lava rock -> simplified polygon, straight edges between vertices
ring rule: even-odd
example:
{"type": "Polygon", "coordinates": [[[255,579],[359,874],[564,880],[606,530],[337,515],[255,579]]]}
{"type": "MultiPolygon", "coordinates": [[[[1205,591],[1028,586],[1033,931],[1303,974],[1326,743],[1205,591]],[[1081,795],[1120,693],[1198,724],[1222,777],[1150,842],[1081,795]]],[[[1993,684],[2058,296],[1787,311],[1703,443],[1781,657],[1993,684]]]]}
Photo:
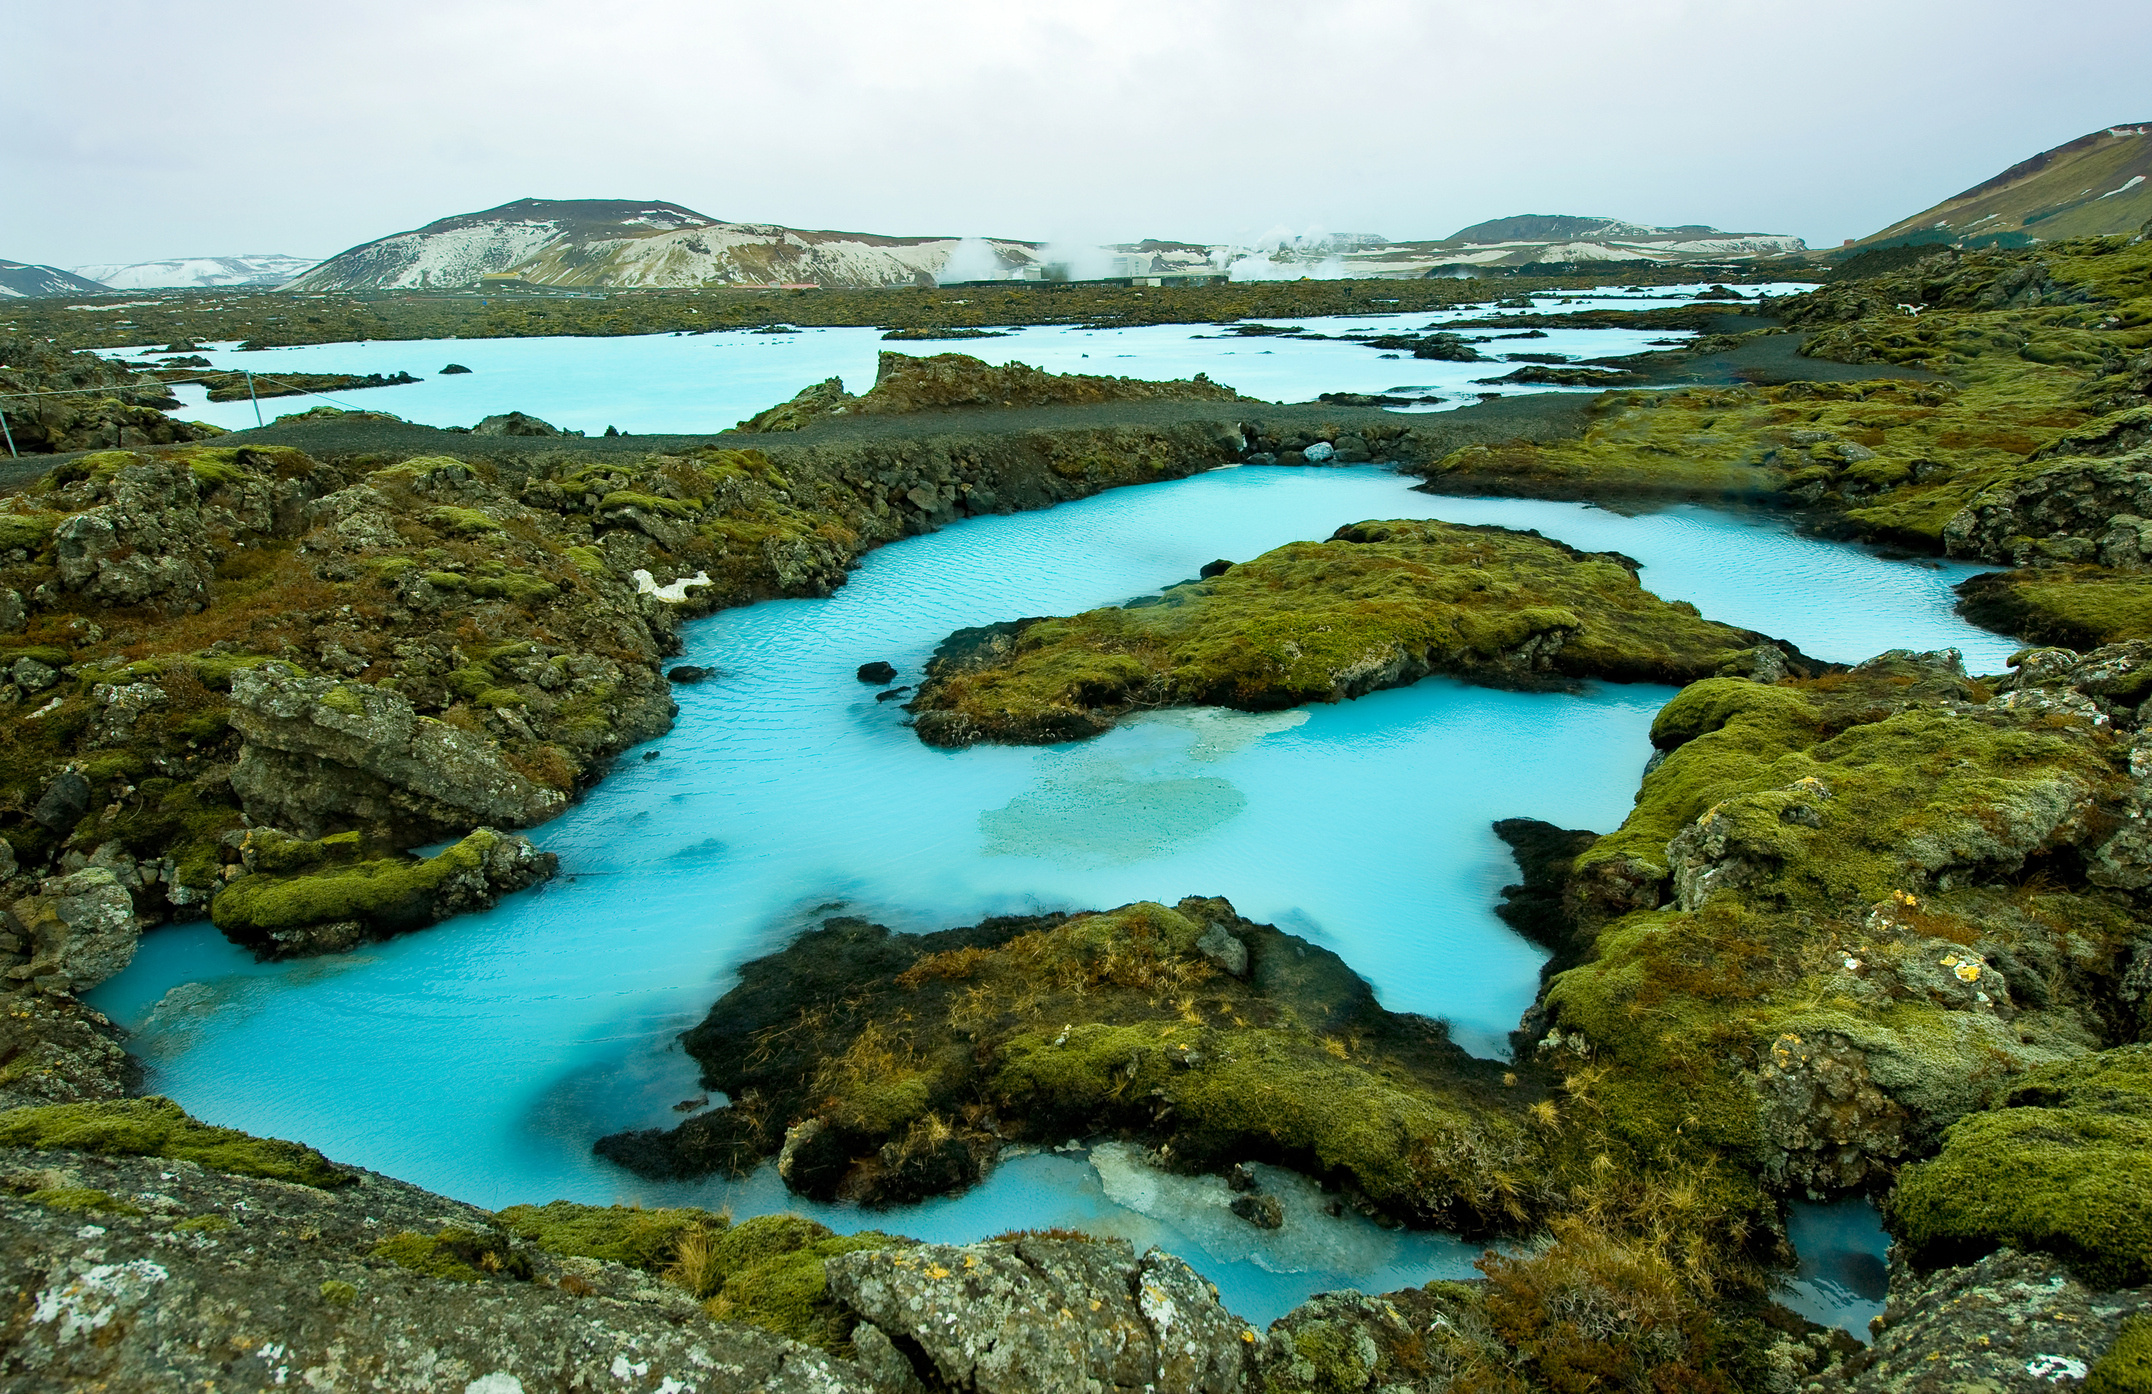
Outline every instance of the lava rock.
{"type": "Polygon", "coordinates": [[[1229,1189],[1237,1193],[1255,1192],[1259,1186],[1259,1181],[1252,1167],[1244,1163],[1236,1163],[1227,1169],[1225,1176],[1229,1189]]]}
{"type": "Polygon", "coordinates": [[[440,370],[439,375],[445,376],[450,375],[470,374],[473,370],[466,366],[455,363],[450,363],[440,370]]]}
{"type": "Polygon", "coordinates": [[[1232,561],[1225,559],[1218,559],[1200,568],[1199,575],[1202,579],[1209,579],[1223,574],[1231,569],[1235,565],[1232,561]]]}
{"type": "Polygon", "coordinates": [[[902,685],[876,694],[875,699],[878,703],[894,700],[914,690],[911,685],[902,685]]]}
{"type": "Polygon", "coordinates": [[[709,669],[695,665],[678,665],[665,672],[669,681],[676,684],[698,684],[712,675],[709,669]]]}
{"type": "Polygon", "coordinates": [[[892,682],[898,674],[894,666],[885,661],[873,661],[862,665],[856,671],[856,678],[863,683],[880,685],[892,682]]]}
{"type": "Polygon", "coordinates": [[[31,814],[34,821],[56,833],[64,832],[73,827],[89,809],[91,794],[88,782],[78,773],[68,770],[55,777],[47,786],[31,814]]]}
{"type": "Polygon", "coordinates": [[[539,419],[517,411],[485,417],[470,433],[479,436],[526,437],[556,437],[563,434],[559,429],[539,419]]]}
{"type": "Polygon", "coordinates": [[[1258,1228],[1274,1230],[1282,1227],[1284,1220],[1284,1206],[1277,1197],[1264,1194],[1247,1194],[1236,1197],[1229,1206],[1232,1213],[1258,1228]]]}

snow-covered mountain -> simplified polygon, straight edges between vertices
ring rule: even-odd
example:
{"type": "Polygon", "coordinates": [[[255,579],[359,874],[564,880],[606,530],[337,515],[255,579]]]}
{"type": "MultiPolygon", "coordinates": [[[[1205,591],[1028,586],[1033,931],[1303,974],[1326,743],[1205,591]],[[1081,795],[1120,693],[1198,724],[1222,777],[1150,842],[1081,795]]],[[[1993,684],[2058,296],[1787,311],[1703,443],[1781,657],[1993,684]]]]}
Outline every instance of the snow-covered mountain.
{"type": "Polygon", "coordinates": [[[276,254],[247,254],[232,256],[187,257],[137,263],[85,265],[73,268],[74,273],[120,290],[184,287],[281,286],[316,264],[315,259],[276,254]]]}
{"type": "MultiPolygon", "coordinates": [[[[675,287],[716,283],[754,285],[815,284],[834,288],[931,284],[963,240],[952,237],[897,237],[718,221],[673,203],[655,202],[526,199],[485,211],[457,216],[361,245],[324,261],[291,284],[293,291],[466,287],[490,276],[512,276],[526,283],[560,286],[675,287]]],[[[988,239],[982,243],[993,264],[1012,269],[1039,261],[1036,245],[988,239]]]]}
{"type": "Polygon", "coordinates": [[[52,266],[21,263],[0,259],[0,298],[19,298],[108,293],[113,287],[52,266]]]}
{"type": "Polygon", "coordinates": [[[1779,234],[1729,233],[1702,224],[1667,227],[1636,224],[1614,219],[1568,215],[1519,215],[1475,224],[1437,241],[1402,242],[1346,250],[1341,256],[1348,275],[1369,275],[1460,272],[1478,268],[1615,263],[1666,263],[1745,261],[1797,255],[1807,250],[1800,237],[1779,234]]]}

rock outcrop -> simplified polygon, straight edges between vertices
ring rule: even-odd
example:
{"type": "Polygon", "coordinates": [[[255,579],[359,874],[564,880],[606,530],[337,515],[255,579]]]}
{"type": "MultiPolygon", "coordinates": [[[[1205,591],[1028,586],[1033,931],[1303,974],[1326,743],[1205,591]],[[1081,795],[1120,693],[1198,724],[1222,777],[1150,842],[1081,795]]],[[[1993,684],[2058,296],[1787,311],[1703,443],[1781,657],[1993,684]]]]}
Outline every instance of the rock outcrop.
{"type": "Polygon", "coordinates": [[[2112,458],[2058,459],[2030,478],[1994,485],[1977,495],[1946,522],[1942,536],[1950,555],[2007,563],[2017,567],[2093,562],[2110,568],[2136,571],[2152,563],[2152,449],[2141,448],[2112,458]]]}
{"type": "Polygon", "coordinates": [[[237,673],[231,683],[231,720],[245,740],[230,780],[253,820],[315,837],[355,827],[402,845],[420,844],[480,823],[522,828],[550,819],[567,805],[564,791],[538,784],[506,764],[495,745],[465,730],[417,714],[406,698],[366,683],[304,676],[273,664],[237,673]]]}
{"type": "Polygon", "coordinates": [[[232,1174],[191,1161],[3,1148],[0,1156],[0,1280],[14,1297],[0,1326],[8,1379],[23,1388],[90,1388],[133,1394],[252,1386],[530,1394],[554,1388],[716,1394],[874,1394],[875,1386],[856,1365],[752,1327],[712,1322],[686,1293],[614,1261],[557,1257],[502,1230],[487,1212],[369,1173],[333,1189],[232,1174]]]}
{"type": "Polygon", "coordinates": [[[912,1351],[935,1386],[1007,1394],[1072,1394],[1098,1388],[1173,1390],[1193,1394],[1239,1394],[1258,1334],[1220,1305],[1216,1290],[1179,1259],[1154,1250],[1139,1259],[1126,1243],[1035,1236],[967,1246],[925,1245],[842,1255],[827,1261],[831,1297],[877,1329],[897,1350],[912,1351]]]}

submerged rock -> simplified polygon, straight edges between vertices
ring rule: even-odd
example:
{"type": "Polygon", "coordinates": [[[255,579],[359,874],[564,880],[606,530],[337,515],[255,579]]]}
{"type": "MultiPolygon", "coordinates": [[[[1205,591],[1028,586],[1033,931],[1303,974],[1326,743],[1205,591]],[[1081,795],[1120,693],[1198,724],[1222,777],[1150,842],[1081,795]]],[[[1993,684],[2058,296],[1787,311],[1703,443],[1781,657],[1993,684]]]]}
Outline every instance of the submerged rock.
{"type": "Polygon", "coordinates": [[[879,685],[893,682],[897,675],[897,669],[888,662],[877,660],[860,665],[855,675],[860,682],[879,685]]]}
{"type": "Polygon", "coordinates": [[[1260,1229],[1279,1229],[1284,1224],[1285,1213],[1283,1204],[1277,1197],[1263,1194],[1249,1194],[1236,1197],[1229,1206],[1233,1214],[1260,1229]]]}
{"type": "Polygon", "coordinates": [[[702,682],[712,675],[711,670],[697,665],[679,665],[667,670],[666,675],[667,680],[676,684],[694,684],[702,682]]]}

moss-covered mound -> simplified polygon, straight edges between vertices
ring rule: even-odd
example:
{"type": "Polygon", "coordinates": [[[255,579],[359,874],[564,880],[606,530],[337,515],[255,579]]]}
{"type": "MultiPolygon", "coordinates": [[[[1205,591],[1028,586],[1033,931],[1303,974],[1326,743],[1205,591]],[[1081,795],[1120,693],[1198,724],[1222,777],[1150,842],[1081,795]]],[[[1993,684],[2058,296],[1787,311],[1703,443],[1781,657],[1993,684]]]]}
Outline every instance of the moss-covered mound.
{"type": "Polygon", "coordinates": [[[168,1098],[141,1098],[20,1108],[0,1113],[0,1146],[85,1152],[105,1156],[153,1156],[193,1162],[215,1170],[332,1189],[354,1179],[310,1147],[198,1123],[168,1098]]]}
{"type": "Polygon", "coordinates": [[[1577,857],[1570,889],[1580,962],[1549,983],[1540,1055],[1567,1070],[1607,1070],[1600,1088],[1630,1129],[1684,1128],[1776,1184],[1828,1192],[1874,1183],[2014,1074],[2135,1035],[2135,1017],[2119,1008],[2116,976],[2142,920],[2137,895],[2152,877],[2123,810],[2137,805],[2128,744],[2113,733],[2134,726],[2134,651],[2093,659],[2029,656],[2000,692],[1966,677],[1953,655],[1887,655],[1846,673],[1773,685],[1713,679],[1690,686],[1661,712],[1652,735],[1666,755],[1646,775],[1630,818],[1577,857]]]}
{"type": "Polygon", "coordinates": [[[423,859],[399,853],[365,858],[363,839],[351,832],[309,842],[267,828],[250,831],[243,848],[249,872],[230,881],[211,902],[211,919],[230,939],[268,958],[332,951],[429,925],[457,912],[491,905],[502,892],[516,890],[552,874],[553,855],[533,853],[527,841],[481,827],[433,857],[423,859]]]}
{"type": "Polygon", "coordinates": [[[1274,1159],[1346,1182],[1398,1217],[1478,1231],[1514,1224],[1547,1195],[1537,1134],[1522,1112],[1535,1091],[1450,1044],[1437,1023],[1389,1014],[1335,955],[1236,916],[1225,901],[1188,899],[1175,908],[1140,903],[1102,914],[997,921],[923,937],[897,936],[859,921],[836,921],[742,970],[742,981],[685,1040],[711,1085],[733,1101],[668,1133],[621,1134],[599,1144],[604,1154],[657,1175],[746,1168],[781,1147],[785,1181],[806,1195],[904,1201],[970,1183],[1005,1138],[1052,1140],[1123,1128],[1157,1139],[1175,1163],[1197,1169],[1250,1159],[1274,1159]]]}
{"type": "Polygon", "coordinates": [[[824,1261],[839,1254],[885,1248],[912,1241],[873,1230],[839,1236],[821,1224],[796,1215],[779,1214],[754,1217],[689,1249],[675,1270],[676,1280],[705,1301],[706,1310],[717,1320],[744,1321],[784,1336],[835,1351],[845,1352],[856,1320],[829,1296],[824,1261]]]}
{"type": "Polygon", "coordinates": [[[499,1210],[496,1218],[513,1233],[556,1255],[590,1257],[660,1273],[677,1260],[681,1243],[690,1234],[701,1232],[722,1233],[729,1225],[728,1215],[688,1207],[647,1209],[637,1206],[592,1206],[559,1200],[542,1206],[525,1204],[499,1210]]]}
{"type": "MultiPolygon", "coordinates": [[[[733,1225],[729,1215],[692,1208],[645,1209],[634,1206],[591,1206],[559,1200],[543,1206],[519,1205],[497,1212],[504,1229],[554,1255],[618,1262],[659,1276],[698,1299],[715,1319],[744,1322],[830,1350],[844,1352],[854,1322],[828,1295],[823,1261],[837,1254],[912,1242],[874,1230],[840,1236],[818,1223],[793,1214],[762,1215],[733,1225]]],[[[426,1249],[421,1256],[432,1260],[436,1250],[426,1249]]]]}
{"type": "Polygon", "coordinates": [[[1016,362],[995,367],[969,355],[952,353],[923,356],[884,351],[879,354],[876,382],[867,393],[853,397],[836,377],[802,390],[793,398],[741,423],[741,429],[753,432],[795,431],[825,415],[890,415],[958,408],[1015,408],[1151,401],[1251,401],[1228,387],[1213,383],[1202,373],[1189,380],[1156,381],[1081,374],[1057,374],[1016,362]]]}
{"type": "Polygon", "coordinates": [[[1936,1159],[1903,1171],[1889,1205],[1890,1224],[1921,1267],[1964,1264],[2000,1247],[2052,1253],[2068,1262],[2089,1284],[2103,1288],[2138,1286],[2152,1280],[2152,1215],[2144,1204],[2152,1185],[2152,1046],[2136,1045],[2031,1072],[2011,1085],[1996,1108],[1966,1117],[1947,1132],[1936,1159]]]}
{"type": "Polygon", "coordinates": [[[1503,687],[1561,686],[1586,678],[1684,683],[1722,671],[1806,661],[1762,635],[1703,619],[1686,603],[1663,601],[1640,586],[1634,562],[1615,553],[1587,554],[1535,533],[1418,520],[1350,524],[1324,543],[1292,543],[1203,580],[1170,587],[1160,598],[1081,614],[961,631],[941,647],[912,706],[921,739],[941,746],[979,741],[1048,742],[1097,735],[1127,710],[1201,704],[1260,711],[1349,698],[1439,672],[1503,687]]]}

